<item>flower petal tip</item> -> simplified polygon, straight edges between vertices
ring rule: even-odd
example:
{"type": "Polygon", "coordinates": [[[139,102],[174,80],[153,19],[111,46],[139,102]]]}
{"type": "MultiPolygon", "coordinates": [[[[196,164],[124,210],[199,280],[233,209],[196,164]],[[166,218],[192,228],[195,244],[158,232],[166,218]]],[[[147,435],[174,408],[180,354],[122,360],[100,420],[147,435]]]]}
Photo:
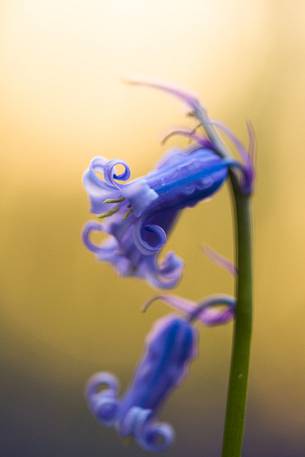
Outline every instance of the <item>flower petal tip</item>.
{"type": "Polygon", "coordinates": [[[170,94],[174,96],[182,101],[189,107],[194,111],[196,111],[199,109],[203,109],[199,101],[198,97],[194,94],[185,91],[173,85],[165,83],[161,81],[154,80],[142,78],[130,77],[132,78],[125,79],[124,82],[131,85],[135,85],[147,87],[156,89],[170,94]]]}

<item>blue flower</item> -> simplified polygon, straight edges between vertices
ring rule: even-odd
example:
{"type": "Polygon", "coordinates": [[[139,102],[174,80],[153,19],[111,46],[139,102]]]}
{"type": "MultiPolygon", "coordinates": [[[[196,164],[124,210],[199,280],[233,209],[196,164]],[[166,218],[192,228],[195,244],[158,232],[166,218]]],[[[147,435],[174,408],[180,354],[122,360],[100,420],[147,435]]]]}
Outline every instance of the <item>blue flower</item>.
{"type": "Polygon", "coordinates": [[[158,257],[182,210],[187,207],[191,207],[214,194],[221,186],[227,177],[229,167],[239,165],[234,159],[220,157],[209,141],[202,139],[201,143],[185,150],[175,149],[168,153],[153,171],[144,176],[124,184],[130,178],[130,169],[123,160],[108,160],[102,157],[97,157],[92,160],[84,175],[83,181],[91,203],[91,212],[99,217],[103,222],[91,221],[84,227],[83,240],[88,249],[94,253],[98,259],[111,263],[122,276],[133,276],[145,279],[157,288],[170,288],[175,286],[180,279],[184,262],[171,251],[160,263],[158,257]],[[98,245],[93,243],[91,237],[92,232],[103,232],[111,236],[103,243],[98,245]],[[119,166],[123,171],[118,171],[119,166]]]}
{"type": "Polygon", "coordinates": [[[123,160],[108,160],[102,157],[97,157],[92,160],[84,176],[84,184],[91,202],[91,212],[99,216],[104,222],[90,221],[86,226],[83,233],[83,240],[88,249],[94,253],[99,260],[111,263],[122,276],[131,276],[144,278],[154,286],[160,288],[173,288],[180,280],[183,268],[183,261],[171,252],[160,262],[159,255],[166,242],[167,238],[174,226],[182,209],[193,206],[214,194],[221,186],[227,177],[229,169],[233,175],[242,195],[252,193],[255,174],[254,169],[255,136],[252,127],[248,123],[249,145],[248,151],[230,130],[220,122],[211,120],[197,98],[193,95],[170,86],[154,82],[130,81],[134,84],[144,85],[170,93],[181,100],[191,108],[191,115],[200,121],[200,126],[205,129],[211,141],[189,129],[174,129],[167,135],[166,139],[175,134],[189,136],[196,144],[186,150],[176,149],[167,154],[154,170],[145,176],[123,184],[130,176],[130,169],[123,160]],[[242,158],[241,162],[235,160],[225,152],[213,134],[213,128],[220,129],[232,142],[242,158]],[[103,232],[111,235],[104,243],[97,245],[92,242],[91,232],[103,232]],[[117,171],[119,166],[123,168],[122,172],[117,171]]]}
{"type": "MultiPolygon", "coordinates": [[[[107,426],[114,426],[121,437],[133,437],[142,448],[149,451],[161,451],[167,448],[174,440],[174,430],[169,424],[157,422],[156,415],[171,391],[179,385],[187,373],[191,361],[196,356],[198,343],[198,333],[192,324],[197,318],[207,325],[221,324],[228,321],[228,316],[233,317],[235,304],[235,300],[227,296],[213,296],[198,305],[188,301],[186,318],[173,315],[168,316],[157,321],[147,338],[144,356],[137,368],[133,379],[127,391],[122,399],[118,398],[118,381],[113,375],[104,372],[96,374],[89,380],[86,391],[87,400],[90,410],[101,423],[107,426]],[[226,308],[218,310],[213,314],[213,308],[223,304],[226,308]]],[[[169,303],[176,307],[177,303],[172,302],[170,298],[169,303]]],[[[181,307],[179,302],[177,308],[181,307]]]]}

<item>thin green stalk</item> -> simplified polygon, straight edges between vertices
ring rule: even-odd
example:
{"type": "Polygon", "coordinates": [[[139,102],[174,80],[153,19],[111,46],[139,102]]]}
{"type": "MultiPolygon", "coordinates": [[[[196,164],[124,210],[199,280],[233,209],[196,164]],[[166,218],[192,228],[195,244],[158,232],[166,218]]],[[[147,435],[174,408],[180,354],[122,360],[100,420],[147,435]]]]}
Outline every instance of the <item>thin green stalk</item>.
{"type": "Polygon", "coordinates": [[[244,431],[244,427],[247,393],[252,325],[252,282],[251,259],[251,229],[250,198],[239,194],[233,183],[233,194],[235,205],[235,225],[238,275],[236,287],[236,296],[237,302],[232,349],[230,376],[228,389],[226,413],[222,453],[222,457],[240,457],[242,449],[244,431]]]}
{"type": "MultiPolygon", "coordinates": [[[[237,300],[232,349],[230,375],[228,390],[225,422],[223,442],[222,457],[240,457],[242,449],[246,406],[250,353],[252,326],[252,276],[251,253],[251,212],[250,208],[251,196],[241,194],[236,176],[231,171],[230,176],[234,206],[236,261],[238,272],[236,286],[236,302],[237,300]]],[[[196,114],[207,134],[222,156],[229,156],[227,151],[204,110],[198,110],[196,114]]]]}

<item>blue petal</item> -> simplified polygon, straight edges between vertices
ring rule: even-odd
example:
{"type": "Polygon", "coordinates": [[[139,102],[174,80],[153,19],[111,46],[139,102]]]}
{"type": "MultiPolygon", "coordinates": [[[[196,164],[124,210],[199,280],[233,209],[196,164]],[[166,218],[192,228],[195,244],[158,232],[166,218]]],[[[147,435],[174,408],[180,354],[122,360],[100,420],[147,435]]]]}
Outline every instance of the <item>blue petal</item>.
{"type": "Polygon", "coordinates": [[[174,429],[168,424],[155,422],[151,423],[149,422],[137,433],[136,438],[138,442],[142,447],[145,450],[153,452],[160,452],[164,451],[173,443],[175,436],[174,429]]]}
{"type": "Polygon", "coordinates": [[[90,163],[88,168],[85,172],[83,178],[83,184],[89,196],[91,204],[91,211],[95,214],[99,214],[108,211],[110,208],[109,203],[105,203],[105,200],[114,200],[122,198],[122,185],[117,182],[117,180],[124,181],[129,179],[130,175],[130,170],[127,164],[121,160],[113,160],[109,161],[102,157],[95,157],[90,163]],[[123,167],[122,173],[116,175],[115,168],[119,165],[123,167]],[[103,173],[103,180],[98,176],[98,172],[103,173]]]}
{"type": "Polygon", "coordinates": [[[119,403],[116,398],[118,391],[118,379],[109,373],[102,372],[95,375],[90,379],[87,385],[86,392],[87,399],[90,409],[97,419],[105,425],[110,426],[114,424],[118,416],[119,408],[119,403]],[[104,390],[100,390],[102,386],[104,390]]]}
{"type": "Polygon", "coordinates": [[[124,418],[119,422],[118,426],[119,432],[121,436],[133,436],[141,447],[145,450],[155,452],[165,451],[172,443],[174,439],[174,430],[169,424],[161,423],[152,421],[152,414],[151,410],[135,406],[129,410],[124,418]]]}
{"type": "Polygon", "coordinates": [[[158,259],[160,251],[166,240],[167,236],[177,217],[177,211],[165,211],[149,216],[146,222],[144,218],[136,219],[133,215],[124,221],[120,221],[121,216],[120,212],[113,217],[114,222],[106,221],[102,224],[91,220],[85,227],[83,233],[83,240],[86,247],[95,254],[98,259],[111,263],[121,276],[133,276],[145,278],[154,286],[160,288],[170,288],[176,285],[181,277],[183,266],[183,261],[170,252],[159,264],[158,259]],[[91,236],[94,231],[106,233],[112,235],[100,244],[92,243],[91,236]]]}

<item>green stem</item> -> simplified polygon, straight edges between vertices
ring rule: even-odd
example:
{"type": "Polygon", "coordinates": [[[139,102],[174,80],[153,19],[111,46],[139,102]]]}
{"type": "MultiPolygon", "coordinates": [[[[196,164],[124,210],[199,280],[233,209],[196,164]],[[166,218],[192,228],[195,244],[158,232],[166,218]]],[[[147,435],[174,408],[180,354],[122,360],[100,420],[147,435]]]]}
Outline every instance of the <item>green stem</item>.
{"type": "Polygon", "coordinates": [[[237,301],[232,350],[230,376],[228,390],[222,457],[240,457],[241,453],[243,440],[249,366],[252,325],[252,282],[251,259],[251,229],[250,200],[248,196],[242,196],[237,190],[233,183],[232,183],[235,206],[236,235],[236,242],[238,275],[236,287],[236,295],[237,301]]]}
{"type": "MultiPolygon", "coordinates": [[[[236,301],[237,301],[231,360],[230,376],[228,389],[226,413],[222,453],[222,457],[240,457],[242,449],[246,406],[252,325],[252,277],[251,254],[251,226],[250,195],[242,195],[236,175],[230,171],[230,177],[234,204],[235,222],[236,261],[238,273],[236,285],[236,301]]],[[[214,128],[207,114],[204,110],[199,109],[196,113],[197,117],[201,122],[208,136],[223,157],[227,157],[229,154],[214,128]]]]}

